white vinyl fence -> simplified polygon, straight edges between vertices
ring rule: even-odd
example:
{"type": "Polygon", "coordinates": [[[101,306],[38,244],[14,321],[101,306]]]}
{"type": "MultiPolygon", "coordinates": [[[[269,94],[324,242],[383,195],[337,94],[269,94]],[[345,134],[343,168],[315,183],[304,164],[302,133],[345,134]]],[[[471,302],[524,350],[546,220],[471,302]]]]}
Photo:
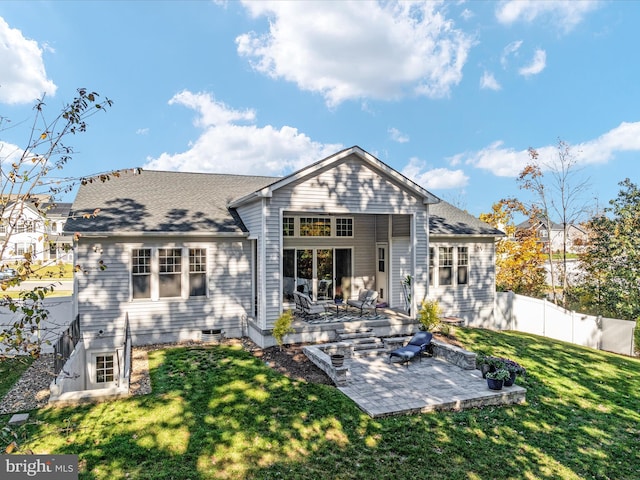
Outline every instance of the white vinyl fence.
{"type": "Polygon", "coordinates": [[[511,292],[497,292],[496,297],[495,322],[496,328],[512,330],[534,334],[593,348],[626,355],[634,355],[634,336],[635,322],[626,320],[606,318],[568,311],[547,301],[515,294],[511,292]]]}

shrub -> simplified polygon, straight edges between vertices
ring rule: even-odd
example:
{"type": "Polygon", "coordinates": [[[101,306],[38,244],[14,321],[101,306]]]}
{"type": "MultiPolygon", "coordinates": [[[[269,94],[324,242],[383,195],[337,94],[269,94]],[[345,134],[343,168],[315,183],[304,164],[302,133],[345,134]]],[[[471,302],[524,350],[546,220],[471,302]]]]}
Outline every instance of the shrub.
{"type": "Polygon", "coordinates": [[[432,331],[440,322],[441,309],[437,300],[426,299],[421,303],[421,307],[418,313],[418,319],[421,324],[421,330],[432,331]]]}
{"type": "Polygon", "coordinates": [[[290,333],[295,332],[291,325],[293,320],[293,315],[291,310],[286,310],[281,314],[275,322],[272,334],[280,348],[282,348],[284,336],[290,333]]]}

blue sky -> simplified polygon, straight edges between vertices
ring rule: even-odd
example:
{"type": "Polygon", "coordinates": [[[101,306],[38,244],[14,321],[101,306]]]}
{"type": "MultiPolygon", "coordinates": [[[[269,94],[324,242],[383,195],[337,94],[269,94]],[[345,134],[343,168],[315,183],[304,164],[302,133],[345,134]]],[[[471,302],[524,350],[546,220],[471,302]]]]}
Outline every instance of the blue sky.
{"type": "Polygon", "coordinates": [[[0,158],[24,145],[34,100],[45,92],[50,115],[72,99],[77,87],[85,87],[115,101],[108,114],[91,117],[88,133],[67,140],[77,150],[64,175],[80,176],[107,170],[140,166],[149,169],[273,175],[284,175],[346,147],[358,145],[437,195],[476,215],[489,211],[493,203],[507,196],[527,197],[514,180],[528,159],[527,147],[537,148],[543,161],[553,162],[558,138],[568,142],[589,188],[583,199],[601,206],[618,194],[618,182],[627,177],[638,184],[640,145],[640,63],[638,59],[640,2],[520,1],[494,2],[266,2],[179,1],[99,2],[0,2],[0,116],[10,119],[12,128],[0,132],[0,158]]]}

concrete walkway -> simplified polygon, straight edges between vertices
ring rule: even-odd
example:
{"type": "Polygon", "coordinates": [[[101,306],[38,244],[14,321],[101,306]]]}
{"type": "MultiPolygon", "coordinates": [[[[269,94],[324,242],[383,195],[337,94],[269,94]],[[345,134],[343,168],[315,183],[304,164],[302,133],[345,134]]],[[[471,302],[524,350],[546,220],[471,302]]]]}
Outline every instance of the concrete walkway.
{"type": "Polygon", "coordinates": [[[479,370],[465,370],[442,359],[425,356],[421,361],[417,359],[411,362],[408,367],[396,362],[389,364],[387,355],[375,357],[354,357],[344,360],[349,369],[347,385],[337,388],[351,399],[365,412],[374,418],[401,414],[407,414],[445,410],[458,410],[476,407],[521,403],[525,401],[526,389],[516,385],[497,391],[489,389],[479,370]]]}

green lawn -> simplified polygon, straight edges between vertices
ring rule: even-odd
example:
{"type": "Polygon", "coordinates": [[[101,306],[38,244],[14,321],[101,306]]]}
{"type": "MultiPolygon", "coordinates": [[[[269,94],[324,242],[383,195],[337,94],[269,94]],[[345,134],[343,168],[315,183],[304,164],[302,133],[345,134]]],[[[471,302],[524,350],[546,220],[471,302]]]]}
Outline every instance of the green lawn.
{"type": "Polygon", "coordinates": [[[29,356],[16,356],[18,357],[0,359],[0,399],[7,393],[24,372],[33,362],[33,358],[29,356]]]}
{"type": "MultiPolygon", "coordinates": [[[[150,356],[154,394],[91,406],[35,411],[31,423],[17,431],[21,449],[39,453],[80,454],[82,478],[91,479],[365,479],[537,479],[637,479],[640,466],[640,361],[519,333],[499,333],[476,329],[457,329],[458,338],[470,349],[515,359],[529,370],[529,376],[520,383],[528,389],[525,405],[374,419],[369,418],[341,393],[330,386],[306,384],[281,376],[241,349],[231,347],[185,348],[154,351],[150,356]]],[[[9,416],[0,417],[1,428],[9,416]]]]}

